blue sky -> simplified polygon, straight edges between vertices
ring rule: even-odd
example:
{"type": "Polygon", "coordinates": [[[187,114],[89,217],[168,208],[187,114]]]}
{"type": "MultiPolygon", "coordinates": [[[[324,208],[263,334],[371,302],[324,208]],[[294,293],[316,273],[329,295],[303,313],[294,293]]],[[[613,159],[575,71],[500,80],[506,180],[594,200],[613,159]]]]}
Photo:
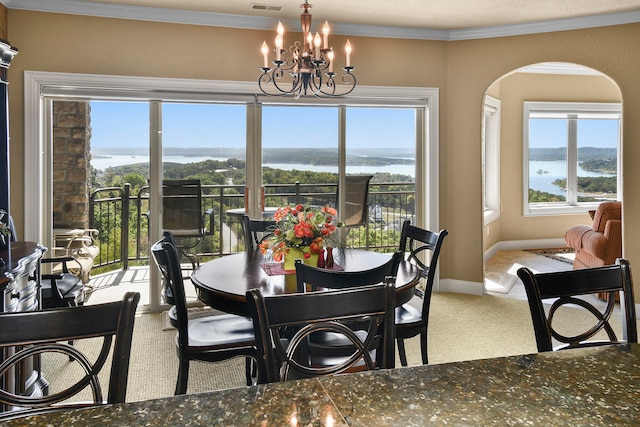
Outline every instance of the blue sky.
{"type": "MultiPolygon", "coordinates": [[[[578,140],[581,147],[608,147],[615,148],[617,145],[618,131],[618,120],[590,119],[580,119],[578,127],[578,140]]],[[[566,146],[567,122],[563,119],[531,119],[529,124],[530,136],[529,146],[537,148],[553,148],[566,146]]]]}
{"type": "MultiPolygon", "coordinates": [[[[244,105],[163,104],[163,143],[165,147],[243,147],[246,136],[246,115],[244,105]]],[[[337,109],[332,107],[312,107],[302,108],[278,106],[263,106],[263,147],[310,146],[337,146],[337,109]]],[[[402,146],[411,147],[415,140],[415,115],[412,109],[389,109],[349,108],[347,119],[347,141],[351,148],[386,148],[402,146]]],[[[147,147],[149,133],[148,104],[132,102],[91,102],[92,148],[147,147]]]]}

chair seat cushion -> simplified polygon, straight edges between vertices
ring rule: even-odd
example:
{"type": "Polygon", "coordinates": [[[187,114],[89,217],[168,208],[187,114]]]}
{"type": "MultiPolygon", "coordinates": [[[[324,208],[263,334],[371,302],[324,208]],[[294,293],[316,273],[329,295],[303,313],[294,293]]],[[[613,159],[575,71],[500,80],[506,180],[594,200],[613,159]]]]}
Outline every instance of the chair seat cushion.
{"type": "Polygon", "coordinates": [[[223,347],[228,345],[230,347],[238,347],[239,343],[246,342],[248,346],[255,345],[255,338],[252,319],[230,314],[209,316],[200,318],[190,319],[188,325],[189,346],[198,347],[223,347]]]}
{"type": "Polygon", "coordinates": [[[414,324],[422,322],[422,315],[420,310],[409,304],[404,304],[396,308],[395,315],[395,321],[396,325],[407,325],[414,324]]]}

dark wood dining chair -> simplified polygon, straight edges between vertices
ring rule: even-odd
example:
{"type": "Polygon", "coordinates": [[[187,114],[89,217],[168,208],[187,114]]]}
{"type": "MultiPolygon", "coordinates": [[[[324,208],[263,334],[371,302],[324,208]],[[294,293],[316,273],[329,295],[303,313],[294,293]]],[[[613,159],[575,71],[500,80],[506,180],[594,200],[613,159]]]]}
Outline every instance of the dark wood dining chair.
{"type": "Polygon", "coordinates": [[[206,316],[189,320],[184,285],[179,263],[179,255],[173,243],[173,238],[170,232],[165,231],[163,239],[154,244],[152,248],[153,257],[161,272],[165,281],[165,285],[170,288],[175,307],[176,320],[178,329],[176,342],[179,365],[178,375],[176,383],[175,394],[185,394],[187,390],[190,361],[215,362],[227,360],[239,356],[246,357],[246,373],[247,385],[251,385],[254,381],[255,371],[254,361],[256,356],[255,340],[252,319],[231,314],[206,316]]]}
{"type": "Polygon", "coordinates": [[[384,282],[386,277],[396,277],[398,268],[403,256],[401,252],[396,252],[390,257],[388,261],[379,266],[367,270],[357,271],[346,271],[325,269],[311,266],[300,262],[296,262],[296,280],[298,292],[313,291],[320,289],[341,289],[360,286],[378,284],[384,282]]]}
{"type": "MultiPolygon", "coordinates": [[[[303,293],[309,291],[347,289],[383,283],[388,280],[395,281],[400,261],[402,260],[402,253],[396,252],[383,264],[368,270],[356,271],[345,271],[324,269],[310,266],[298,261],[295,265],[296,271],[297,291],[303,293]]],[[[353,344],[342,335],[329,331],[319,331],[310,336],[308,348],[309,357],[317,366],[330,365],[336,357],[348,357],[353,351],[353,344]]],[[[351,327],[364,339],[365,333],[361,325],[354,323],[351,327]]]]}
{"type": "Polygon", "coordinates": [[[618,258],[615,265],[548,273],[536,273],[525,267],[518,269],[517,275],[524,283],[532,319],[538,351],[541,352],[580,347],[624,343],[638,343],[633,285],[629,263],[626,259],[618,258]],[[581,307],[594,316],[594,324],[590,329],[569,335],[554,328],[554,316],[562,306],[581,307]],[[622,325],[622,341],[618,338],[610,323],[610,319],[614,311],[616,294],[620,295],[620,306],[622,325]],[[584,296],[592,296],[595,303],[599,293],[606,293],[609,297],[605,307],[601,310],[584,296]],[[605,332],[608,339],[595,338],[601,331],[605,332]],[[544,303],[552,303],[547,313],[545,310],[544,303]],[[553,339],[561,343],[554,347],[553,339]]]}
{"type": "Polygon", "coordinates": [[[245,246],[245,251],[248,252],[258,250],[261,242],[265,239],[271,236],[277,225],[275,221],[271,220],[253,220],[247,215],[242,215],[242,224],[245,246]]]}
{"type": "Polygon", "coordinates": [[[444,229],[437,233],[411,225],[410,220],[405,220],[402,227],[399,251],[407,256],[407,260],[417,265],[422,271],[422,276],[425,280],[424,289],[414,288],[416,296],[421,299],[421,310],[408,303],[404,304],[396,309],[396,338],[401,366],[407,366],[406,352],[404,340],[420,335],[421,353],[423,364],[428,364],[428,351],[427,340],[430,304],[438,260],[444,239],[448,235],[448,231],[444,229]],[[428,257],[428,263],[423,262],[428,257]]]}
{"type": "Polygon", "coordinates": [[[325,375],[331,375],[360,370],[393,368],[395,363],[393,332],[393,315],[395,303],[395,284],[390,280],[382,284],[338,290],[263,296],[260,289],[252,289],[247,292],[247,298],[253,319],[259,358],[260,382],[274,382],[325,375]],[[319,331],[330,332],[342,336],[351,343],[352,352],[346,357],[338,357],[333,364],[315,364],[308,354],[308,343],[310,335],[319,331]],[[355,323],[367,325],[365,337],[358,336],[350,326],[355,323]]]}
{"type": "MultiPolygon", "coordinates": [[[[59,408],[69,409],[80,407],[125,402],[135,314],[140,297],[138,292],[127,292],[121,301],[89,306],[0,314],[0,345],[7,356],[0,365],[0,377],[22,367],[26,361],[33,361],[34,357],[39,360],[41,355],[55,353],[68,356],[71,363],[80,367],[84,375],[71,385],[65,383],[66,375],[59,375],[61,384],[49,384],[49,394],[33,390],[29,395],[19,395],[3,388],[0,392],[0,402],[13,409],[0,414],[0,421],[59,408]],[[103,342],[99,355],[89,355],[64,342],[97,337],[103,337],[103,342]],[[104,399],[98,375],[108,360],[110,363],[109,385],[106,399],[104,399]],[[89,403],[68,401],[89,387],[93,399],[89,403]]],[[[43,378],[41,371],[35,383],[47,383],[52,378],[43,378]]],[[[71,365],[65,364],[64,369],[71,370],[71,365]]]]}

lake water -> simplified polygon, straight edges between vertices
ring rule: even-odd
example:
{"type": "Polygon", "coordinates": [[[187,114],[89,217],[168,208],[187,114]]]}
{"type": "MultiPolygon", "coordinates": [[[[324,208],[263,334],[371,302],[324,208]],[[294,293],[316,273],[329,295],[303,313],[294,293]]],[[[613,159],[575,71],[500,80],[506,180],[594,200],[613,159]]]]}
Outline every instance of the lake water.
{"type": "MultiPolygon", "coordinates": [[[[559,195],[565,195],[566,191],[552,184],[556,179],[561,179],[566,178],[566,161],[531,161],[529,173],[529,187],[533,189],[559,195]],[[545,173],[539,174],[538,171],[544,171],[545,173]]],[[[615,175],[599,172],[585,171],[579,168],[578,175],[584,177],[613,176],[615,175]]]]}
{"type": "MultiPolygon", "coordinates": [[[[408,175],[415,178],[415,166],[411,165],[399,164],[400,165],[378,166],[347,166],[347,172],[354,174],[363,174],[384,173],[408,175]]],[[[91,160],[91,165],[96,169],[103,170],[109,167],[113,167],[141,163],[149,163],[149,156],[111,155],[110,158],[95,158],[91,160]]],[[[318,165],[279,163],[268,163],[263,166],[277,169],[288,170],[306,170],[316,172],[330,172],[337,173],[337,166],[332,166],[318,165]]],[[[163,161],[167,162],[187,164],[188,163],[196,163],[211,160],[225,161],[227,158],[219,158],[204,156],[165,156],[163,161]]]]}
{"type": "MultiPolygon", "coordinates": [[[[531,161],[530,166],[530,188],[554,194],[565,195],[564,191],[551,183],[555,180],[566,177],[565,161],[531,161]],[[540,170],[546,172],[541,174],[536,173],[540,170]]],[[[348,166],[347,172],[354,174],[363,174],[384,173],[408,175],[415,178],[415,165],[403,165],[375,166],[348,166]]],[[[110,167],[149,162],[149,156],[113,155],[109,158],[100,158],[92,159],[91,163],[94,168],[103,170],[110,167]]],[[[272,163],[264,165],[275,169],[290,170],[307,170],[315,172],[337,172],[337,167],[333,166],[283,163],[272,163]]],[[[203,156],[165,156],[165,162],[182,163],[182,164],[202,162],[208,160],[223,161],[227,159],[203,156]]],[[[579,176],[611,176],[611,174],[579,170],[579,176]]]]}

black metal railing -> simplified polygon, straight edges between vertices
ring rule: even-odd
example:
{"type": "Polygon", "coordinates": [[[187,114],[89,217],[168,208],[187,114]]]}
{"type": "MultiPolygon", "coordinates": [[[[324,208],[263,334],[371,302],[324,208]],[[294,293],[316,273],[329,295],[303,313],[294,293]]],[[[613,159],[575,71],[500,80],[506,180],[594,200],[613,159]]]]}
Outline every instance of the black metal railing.
{"type": "MultiPolygon", "coordinates": [[[[149,186],[142,187],[132,194],[130,184],[121,187],[98,188],[90,194],[90,227],[99,230],[98,238],[101,250],[95,261],[95,267],[127,268],[131,262],[143,264],[148,263],[149,251],[149,186]]],[[[415,183],[371,183],[369,193],[369,221],[365,226],[351,229],[347,235],[347,246],[385,252],[393,251],[397,246],[402,220],[415,218],[415,183]]],[[[237,212],[243,212],[245,205],[244,185],[202,185],[203,212],[213,208],[214,224],[205,224],[209,231],[196,248],[199,257],[204,260],[209,258],[244,251],[241,222],[237,212]]],[[[335,204],[337,184],[302,184],[297,182],[289,185],[264,185],[264,206],[280,206],[299,203],[316,205],[335,204]]]]}

